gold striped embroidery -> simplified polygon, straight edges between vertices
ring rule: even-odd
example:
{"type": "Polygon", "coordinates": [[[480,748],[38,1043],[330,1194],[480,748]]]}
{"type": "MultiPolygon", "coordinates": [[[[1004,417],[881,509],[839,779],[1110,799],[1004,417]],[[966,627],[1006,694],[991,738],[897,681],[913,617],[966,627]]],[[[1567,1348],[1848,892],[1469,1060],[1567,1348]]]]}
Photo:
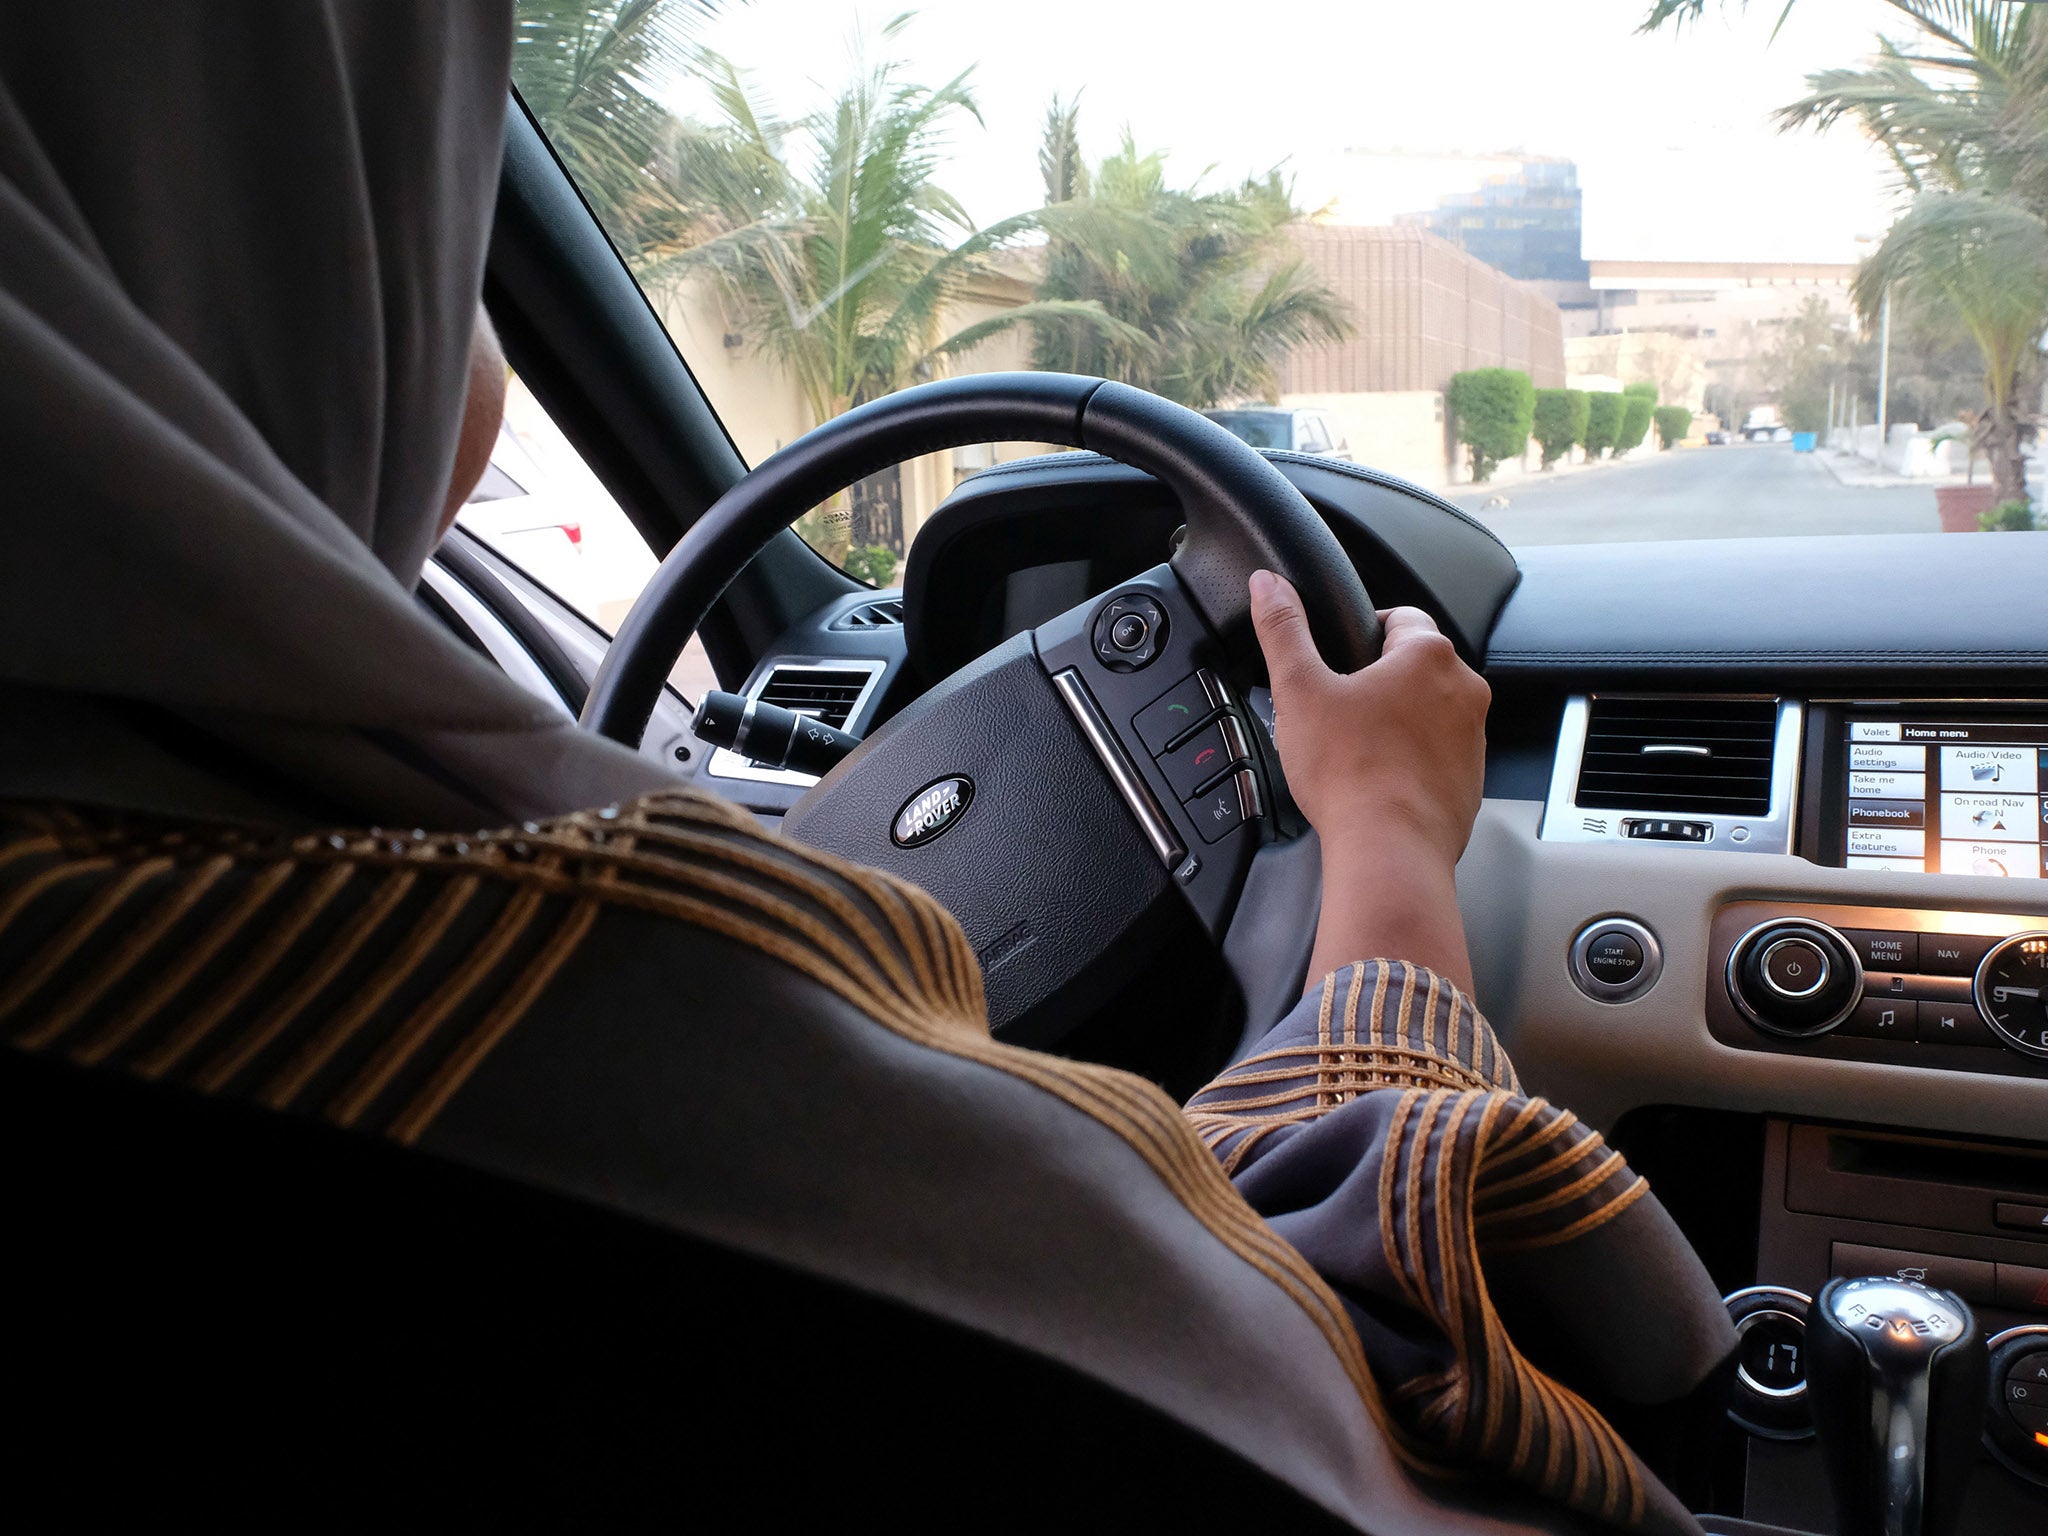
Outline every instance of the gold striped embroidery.
{"type": "Polygon", "coordinates": [[[319,959],[255,1027],[213,1061],[196,1079],[197,1087],[210,1092],[222,1090],[269,1045],[282,1036],[305,1009],[333,983],[373,933],[399,905],[418,878],[408,870],[385,880],[366,904],[343,928],[319,959]]]}
{"type": "MultiPolygon", "coordinates": [[[[157,858],[132,867],[90,901],[85,911],[16,977],[5,992],[0,994],[0,1020],[4,1020],[41,989],[132,894],[173,865],[169,858],[157,858]]],[[[46,1044],[56,1031],[38,1025],[28,1030],[23,1042],[33,1048],[46,1044]]],[[[49,884],[53,887],[59,877],[82,872],[82,865],[49,872],[49,884]]]]}
{"type": "Polygon", "coordinates": [[[246,1001],[345,886],[353,880],[356,872],[348,865],[338,865],[324,873],[289,914],[262,941],[237,974],[229,978],[211,1001],[175,1028],[156,1049],[142,1056],[133,1068],[145,1078],[156,1079],[175,1068],[195,1048],[202,1043],[221,1022],[246,1001]]]}
{"type": "Polygon", "coordinates": [[[95,1065],[126,1043],[149,1020],[157,1015],[195,976],[223,950],[290,879],[295,867],[286,862],[274,864],[255,879],[207,934],[202,935],[171,968],[99,1034],[73,1051],[73,1059],[83,1065],[95,1065]]]}

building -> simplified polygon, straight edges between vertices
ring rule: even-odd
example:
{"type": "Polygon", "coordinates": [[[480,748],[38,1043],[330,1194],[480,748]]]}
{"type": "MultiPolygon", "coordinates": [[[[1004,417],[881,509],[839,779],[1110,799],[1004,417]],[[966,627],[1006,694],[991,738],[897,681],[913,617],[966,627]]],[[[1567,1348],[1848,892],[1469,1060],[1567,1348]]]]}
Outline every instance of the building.
{"type": "Polygon", "coordinates": [[[1444,484],[1456,455],[1446,436],[1444,393],[1453,374],[1473,368],[1506,367],[1525,371],[1540,389],[1565,383],[1563,328],[1558,305],[1528,284],[1516,281],[1418,225],[1367,228],[1319,223],[1298,228],[1294,238],[1318,276],[1351,307],[1356,334],[1345,342],[1300,348],[1279,369],[1280,404],[1328,409],[1343,422],[1353,450],[1365,462],[1427,485],[1444,484]]]}
{"type": "Polygon", "coordinates": [[[1672,348],[1683,348],[1696,361],[1699,393],[1707,409],[1723,414],[1767,398],[1764,364],[1786,325],[1817,295],[1846,332],[1856,324],[1849,290],[1857,269],[1850,263],[1762,262],[1697,262],[1596,259],[1589,264],[1593,307],[1566,310],[1563,318],[1573,372],[1615,372],[1608,364],[1624,354],[1656,352],[1662,373],[1621,365],[1621,377],[1659,381],[1691,376],[1672,362],[1672,348]],[[1647,340],[1652,336],[1662,339],[1653,349],[1647,340]],[[1628,338],[1629,346],[1609,345],[1628,338]]]}
{"type": "Polygon", "coordinates": [[[1357,334],[1346,342],[1301,348],[1281,368],[1282,392],[1442,391],[1454,372],[1497,365],[1527,371],[1538,387],[1561,387],[1564,375],[1562,319],[1556,304],[1428,231],[1412,226],[1361,228],[1322,224],[1298,228],[1294,238],[1319,277],[1351,307],[1357,334]]]}
{"type": "Polygon", "coordinates": [[[1416,222],[1493,268],[1518,280],[1575,285],[1588,282],[1589,265],[1582,257],[1582,198],[1573,161],[1551,158],[1524,159],[1511,170],[1489,173],[1476,189],[1448,194],[1431,213],[1412,215],[1405,222],[1416,222]]]}

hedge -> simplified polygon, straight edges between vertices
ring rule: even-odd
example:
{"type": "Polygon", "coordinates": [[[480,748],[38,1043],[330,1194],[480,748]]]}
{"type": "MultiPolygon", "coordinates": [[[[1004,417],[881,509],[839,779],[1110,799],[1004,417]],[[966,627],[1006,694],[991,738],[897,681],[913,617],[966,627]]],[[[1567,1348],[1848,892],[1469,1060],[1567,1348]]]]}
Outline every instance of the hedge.
{"type": "Polygon", "coordinates": [[[1655,408],[1653,415],[1654,425],[1665,450],[1674,447],[1688,435],[1693,414],[1683,406],[1661,405],[1655,408]]]}
{"type": "Polygon", "coordinates": [[[1616,434],[1615,446],[1618,452],[1630,451],[1639,446],[1647,435],[1655,408],[1654,391],[1649,395],[1624,391],[1622,416],[1616,434]]]}
{"type": "Polygon", "coordinates": [[[1458,437],[1471,451],[1474,481],[1488,480],[1499,461],[1518,456],[1525,450],[1533,422],[1535,391],[1531,379],[1518,369],[1490,368],[1460,372],[1451,377],[1447,401],[1455,418],[1458,437]]]}
{"type": "Polygon", "coordinates": [[[1589,397],[1585,391],[1561,389],[1536,390],[1532,434],[1541,445],[1543,468],[1548,468],[1584,438],[1589,408],[1589,397]]]}
{"type": "Polygon", "coordinates": [[[1590,394],[1587,425],[1581,439],[1589,459],[1599,457],[1602,452],[1615,446],[1622,419],[1625,396],[1617,393],[1598,392],[1590,394]]]}

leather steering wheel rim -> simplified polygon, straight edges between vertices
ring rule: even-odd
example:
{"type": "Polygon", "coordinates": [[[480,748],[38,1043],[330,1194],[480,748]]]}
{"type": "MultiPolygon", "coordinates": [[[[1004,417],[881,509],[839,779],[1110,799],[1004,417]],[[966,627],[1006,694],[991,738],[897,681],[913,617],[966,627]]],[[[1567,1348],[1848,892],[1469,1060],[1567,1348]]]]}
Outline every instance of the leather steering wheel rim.
{"type": "Polygon", "coordinates": [[[727,586],[770,539],[808,510],[861,478],[920,454],[991,441],[1045,442],[1094,451],[1153,475],[1178,497],[1187,533],[1170,564],[1197,609],[1230,649],[1250,647],[1247,577],[1254,569],[1271,569],[1294,582],[1323,658],[1337,671],[1355,671],[1376,658],[1381,637],[1377,615],[1353,564],[1323,520],[1297,489],[1255,450],[1198,412],[1130,386],[1097,378],[1053,373],[997,373],[934,381],[872,401],[821,426],[767,459],[722,496],[678,541],[623,621],[596,674],[579,722],[583,728],[637,747],[674,662],[727,586]]]}

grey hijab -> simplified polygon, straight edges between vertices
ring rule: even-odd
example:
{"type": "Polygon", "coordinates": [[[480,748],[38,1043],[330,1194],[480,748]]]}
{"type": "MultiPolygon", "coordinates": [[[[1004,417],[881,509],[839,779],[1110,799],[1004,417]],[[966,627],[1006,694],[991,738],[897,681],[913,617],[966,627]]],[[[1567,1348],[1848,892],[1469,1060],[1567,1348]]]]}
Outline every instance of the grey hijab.
{"type": "Polygon", "coordinates": [[[19,7],[0,39],[0,798],[51,797],[170,812],[459,826],[558,812],[627,796],[664,781],[653,763],[575,730],[432,622],[412,599],[450,477],[499,160],[512,28],[504,0],[401,4],[378,0],[153,0],[149,5],[19,7]]]}

